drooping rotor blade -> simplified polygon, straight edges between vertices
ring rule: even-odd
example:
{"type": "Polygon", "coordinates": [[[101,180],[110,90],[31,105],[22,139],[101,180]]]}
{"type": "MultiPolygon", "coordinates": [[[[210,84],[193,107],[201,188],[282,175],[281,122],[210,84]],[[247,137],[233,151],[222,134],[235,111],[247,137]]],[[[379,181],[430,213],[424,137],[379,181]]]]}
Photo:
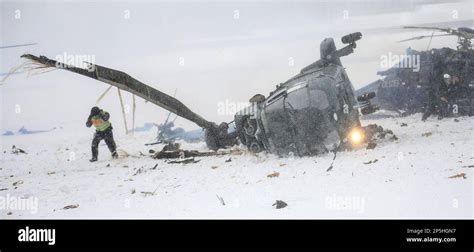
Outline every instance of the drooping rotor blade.
{"type": "Polygon", "coordinates": [[[436,37],[449,36],[454,36],[454,34],[440,34],[436,35],[426,35],[413,37],[411,38],[398,41],[396,42],[404,42],[408,41],[417,40],[428,38],[436,37]]]}
{"type": "Polygon", "coordinates": [[[38,43],[30,43],[28,44],[22,44],[12,45],[4,46],[0,46],[0,49],[12,48],[17,47],[21,47],[35,45],[38,43]]]}
{"type": "Polygon", "coordinates": [[[13,74],[19,74],[24,72],[6,72],[4,73],[0,73],[0,76],[5,76],[13,74]]]}
{"type": "Polygon", "coordinates": [[[474,38],[474,30],[470,28],[466,27],[461,27],[457,29],[448,28],[432,27],[428,27],[410,26],[406,26],[403,28],[412,29],[421,29],[432,30],[436,30],[444,32],[461,37],[468,39],[470,39],[474,38]]]}
{"type": "Polygon", "coordinates": [[[409,29],[417,29],[434,30],[442,31],[444,32],[451,33],[456,30],[454,30],[450,28],[431,27],[414,26],[405,26],[402,28],[409,29]]]}
{"type": "Polygon", "coordinates": [[[467,39],[473,39],[474,37],[474,30],[470,28],[466,27],[460,27],[459,29],[458,27],[458,32],[460,35],[458,36],[461,36],[467,39]]]}
{"type": "Polygon", "coordinates": [[[466,27],[459,27],[458,30],[459,32],[463,32],[467,33],[472,34],[474,35],[474,29],[466,27]]]}
{"type": "Polygon", "coordinates": [[[199,126],[206,129],[216,129],[216,124],[215,123],[208,121],[192,111],[178,100],[135,79],[126,73],[113,69],[90,63],[87,69],[61,63],[43,56],[38,57],[30,54],[20,56],[40,64],[47,67],[62,69],[86,76],[114,86],[118,88],[136,95],[163,108],[195,123],[199,126]]]}

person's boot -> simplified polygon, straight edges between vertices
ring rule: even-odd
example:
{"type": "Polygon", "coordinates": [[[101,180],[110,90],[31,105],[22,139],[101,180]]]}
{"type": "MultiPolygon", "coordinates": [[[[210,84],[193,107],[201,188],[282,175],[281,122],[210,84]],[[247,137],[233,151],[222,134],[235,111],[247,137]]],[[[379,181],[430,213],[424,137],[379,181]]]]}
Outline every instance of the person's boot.
{"type": "Polygon", "coordinates": [[[115,150],[112,154],[112,158],[114,159],[118,159],[118,155],[116,151],[115,150]]]}
{"type": "Polygon", "coordinates": [[[98,160],[97,157],[93,157],[88,161],[92,162],[96,162],[98,160]]]}

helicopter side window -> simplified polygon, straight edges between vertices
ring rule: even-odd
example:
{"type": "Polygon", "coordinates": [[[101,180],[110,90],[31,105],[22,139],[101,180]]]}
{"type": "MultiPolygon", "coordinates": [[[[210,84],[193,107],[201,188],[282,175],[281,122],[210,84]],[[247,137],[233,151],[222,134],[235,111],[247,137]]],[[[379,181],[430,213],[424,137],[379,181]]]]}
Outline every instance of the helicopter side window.
{"type": "Polygon", "coordinates": [[[308,95],[308,89],[306,88],[302,88],[289,93],[286,99],[286,102],[290,103],[292,108],[296,110],[307,108],[310,104],[309,98],[308,95]]]}
{"type": "Polygon", "coordinates": [[[309,94],[311,103],[311,107],[318,108],[316,109],[323,110],[328,109],[331,105],[330,101],[336,100],[336,95],[337,91],[335,89],[334,83],[334,79],[323,76],[313,79],[309,87],[309,94]]]}
{"type": "Polygon", "coordinates": [[[325,92],[321,90],[315,89],[311,89],[309,92],[310,97],[311,101],[311,106],[316,108],[320,110],[324,110],[328,108],[329,107],[329,103],[328,98],[325,92]]]}

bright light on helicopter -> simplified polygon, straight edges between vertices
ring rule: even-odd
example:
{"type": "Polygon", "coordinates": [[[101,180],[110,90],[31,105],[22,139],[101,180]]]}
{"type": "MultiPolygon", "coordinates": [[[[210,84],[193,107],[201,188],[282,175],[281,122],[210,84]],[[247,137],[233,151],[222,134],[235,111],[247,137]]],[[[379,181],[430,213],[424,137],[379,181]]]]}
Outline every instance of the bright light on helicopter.
{"type": "Polygon", "coordinates": [[[362,130],[358,128],[353,128],[349,134],[349,139],[352,144],[360,144],[364,139],[364,135],[362,130]]]}

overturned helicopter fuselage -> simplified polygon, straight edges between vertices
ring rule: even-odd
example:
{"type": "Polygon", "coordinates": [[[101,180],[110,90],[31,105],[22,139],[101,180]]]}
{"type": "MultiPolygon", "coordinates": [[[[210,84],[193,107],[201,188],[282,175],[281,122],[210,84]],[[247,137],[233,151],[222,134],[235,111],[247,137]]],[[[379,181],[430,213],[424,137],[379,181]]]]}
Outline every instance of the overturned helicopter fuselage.
{"type": "MultiPolygon", "coordinates": [[[[241,111],[235,115],[235,122],[240,141],[254,151],[266,150],[279,155],[296,155],[300,156],[309,155],[314,155],[332,150],[336,148],[350,137],[351,132],[360,130],[359,111],[360,107],[354,94],[354,89],[340,61],[340,57],[350,54],[356,46],[355,41],[361,38],[361,33],[353,33],[343,37],[342,42],[349,45],[337,51],[333,39],[325,39],[321,44],[321,59],[303,69],[300,73],[284,83],[279,84],[266,100],[261,94],[251,98],[252,105],[248,108],[241,111]]],[[[366,95],[358,99],[365,104],[361,107],[363,113],[369,113],[377,108],[370,105],[369,100],[374,97],[366,95]]]]}
{"type": "Polygon", "coordinates": [[[342,37],[342,41],[346,46],[337,51],[333,39],[329,38],[324,40],[321,44],[321,59],[302,69],[300,73],[289,80],[281,84],[266,98],[262,95],[256,95],[251,100],[251,106],[235,114],[235,131],[229,130],[229,124],[224,122],[219,125],[205,119],[192,111],[177,99],[166,94],[137,80],[123,72],[98,65],[92,64],[86,69],[64,64],[42,56],[38,57],[28,54],[21,56],[34,62],[42,68],[48,67],[68,70],[106,83],[136,95],[179,116],[194,122],[205,130],[205,138],[207,146],[211,149],[216,150],[237,144],[238,140],[252,151],[257,152],[264,150],[281,156],[290,155],[314,155],[335,149],[348,139],[356,142],[360,141],[363,134],[360,128],[359,113],[367,114],[377,109],[370,104],[371,94],[355,97],[353,87],[340,61],[340,57],[351,54],[356,46],[355,42],[362,37],[361,33],[353,33],[342,37]]]}

